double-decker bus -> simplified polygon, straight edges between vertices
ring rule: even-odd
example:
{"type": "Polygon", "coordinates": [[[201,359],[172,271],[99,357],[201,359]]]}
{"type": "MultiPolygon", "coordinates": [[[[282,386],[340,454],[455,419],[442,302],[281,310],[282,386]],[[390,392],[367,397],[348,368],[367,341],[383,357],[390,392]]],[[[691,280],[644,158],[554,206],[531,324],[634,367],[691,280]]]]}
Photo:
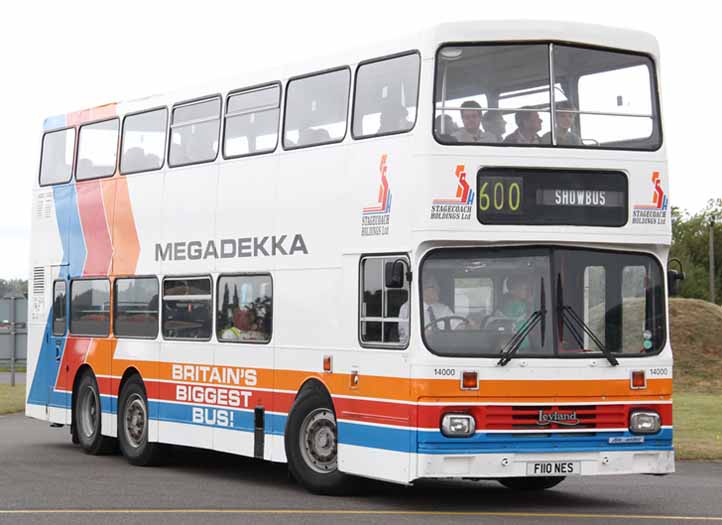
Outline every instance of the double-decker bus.
{"type": "Polygon", "coordinates": [[[156,464],[171,443],[288,463],[291,474],[312,492],[341,493],[357,476],[402,483],[431,478],[495,479],[514,489],[543,489],[579,475],[673,473],[672,420],[672,355],[669,341],[666,296],[676,274],[666,271],[671,234],[667,168],[660,113],[658,51],[655,39],[646,33],[581,24],[516,22],[451,23],[351,54],[253,73],[166,95],[112,104],[46,119],[34,192],[26,415],[70,428],[72,439],[91,455],[119,448],[132,464],[156,464]]]}

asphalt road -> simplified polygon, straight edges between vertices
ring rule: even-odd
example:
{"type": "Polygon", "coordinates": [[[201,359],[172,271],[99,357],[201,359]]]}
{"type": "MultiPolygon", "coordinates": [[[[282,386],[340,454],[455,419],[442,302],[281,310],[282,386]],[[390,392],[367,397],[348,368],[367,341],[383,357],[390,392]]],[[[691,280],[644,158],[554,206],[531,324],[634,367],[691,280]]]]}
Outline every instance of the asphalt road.
{"type": "Polygon", "coordinates": [[[404,487],[372,482],[354,497],[324,497],[312,495],[288,479],[285,466],[210,452],[175,447],[165,467],[149,468],[132,467],[120,456],[90,457],[71,444],[67,428],[53,430],[44,423],[13,415],[0,417],[0,523],[115,524],[156,523],[178,525],[189,523],[288,524],[470,524],[637,524],[722,523],[722,463],[677,462],[678,473],[664,477],[638,476],[569,479],[554,489],[539,493],[515,493],[494,482],[436,482],[404,487]]]}

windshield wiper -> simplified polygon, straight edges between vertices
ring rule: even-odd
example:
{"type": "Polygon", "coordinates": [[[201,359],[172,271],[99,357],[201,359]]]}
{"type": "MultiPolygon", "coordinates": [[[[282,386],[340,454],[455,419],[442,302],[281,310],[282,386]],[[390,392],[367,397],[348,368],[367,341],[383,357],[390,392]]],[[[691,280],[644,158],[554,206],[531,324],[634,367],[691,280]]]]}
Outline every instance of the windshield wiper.
{"type": "Polygon", "coordinates": [[[497,364],[504,367],[512,358],[512,357],[520,348],[524,340],[537,324],[540,324],[541,336],[541,346],[544,347],[546,325],[545,291],[544,280],[541,276],[540,305],[539,309],[533,312],[524,322],[521,327],[517,330],[506,344],[501,348],[501,357],[497,364]]]}
{"type": "MultiPolygon", "coordinates": [[[[612,353],[597,336],[572,307],[564,304],[561,274],[557,275],[557,304],[556,306],[557,314],[562,325],[566,327],[582,350],[585,347],[580,329],[590,337],[590,338],[603,354],[612,366],[618,366],[619,363],[612,353]]],[[[560,334],[564,328],[560,326],[560,334]]]]}

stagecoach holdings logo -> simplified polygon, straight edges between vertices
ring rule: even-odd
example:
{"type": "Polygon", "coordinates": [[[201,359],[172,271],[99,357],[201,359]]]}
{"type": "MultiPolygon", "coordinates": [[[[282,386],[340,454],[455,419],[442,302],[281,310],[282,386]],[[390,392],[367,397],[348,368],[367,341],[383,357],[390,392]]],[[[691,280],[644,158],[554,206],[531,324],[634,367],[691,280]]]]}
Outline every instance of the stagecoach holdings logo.
{"type": "Polygon", "coordinates": [[[389,234],[391,205],[392,196],[387,176],[387,167],[388,154],[382,154],[380,160],[379,169],[381,180],[378,191],[377,204],[362,209],[361,230],[361,236],[383,236],[389,234]]]}
{"type": "Polygon", "coordinates": [[[565,426],[575,426],[579,424],[579,421],[576,414],[576,411],[568,412],[561,412],[556,410],[548,412],[539,409],[538,414],[538,418],[536,422],[537,426],[547,426],[553,423],[554,424],[565,426]]]}
{"type": "Polygon", "coordinates": [[[666,223],[667,218],[668,198],[661,186],[661,177],[660,172],[656,171],[652,174],[653,193],[652,193],[651,204],[640,204],[634,205],[633,209],[632,224],[639,224],[662,225],[666,223]]]}
{"type": "Polygon", "coordinates": [[[455,171],[455,177],[457,181],[456,194],[455,198],[437,198],[432,200],[430,219],[435,220],[467,220],[471,219],[474,193],[466,179],[467,175],[464,165],[457,165],[455,171]]]}

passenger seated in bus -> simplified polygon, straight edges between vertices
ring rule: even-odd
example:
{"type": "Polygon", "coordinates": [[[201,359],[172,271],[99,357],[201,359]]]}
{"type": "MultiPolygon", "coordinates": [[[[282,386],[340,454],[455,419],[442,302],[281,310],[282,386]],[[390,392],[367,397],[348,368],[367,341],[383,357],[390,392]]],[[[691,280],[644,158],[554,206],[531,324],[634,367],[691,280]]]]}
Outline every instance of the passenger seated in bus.
{"type": "Polygon", "coordinates": [[[506,286],[508,291],[502,298],[501,310],[505,316],[524,320],[529,315],[529,302],[531,297],[529,281],[526,276],[522,275],[511,276],[506,279],[506,286]]]}
{"type": "Polygon", "coordinates": [[[493,142],[493,136],[481,130],[481,108],[480,104],[473,100],[469,100],[461,103],[461,108],[467,108],[460,110],[463,127],[457,131],[453,135],[460,143],[470,143],[493,142]]]}
{"type": "Polygon", "coordinates": [[[304,146],[329,142],[331,139],[329,132],[324,128],[316,128],[306,127],[300,130],[299,135],[298,146],[304,146]]]}
{"type": "Polygon", "coordinates": [[[434,123],[434,128],[437,136],[444,139],[448,139],[450,138],[455,141],[457,140],[451,136],[459,129],[451,116],[446,114],[436,116],[434,123]],[[442,119],[444,124],[442,127],[442,119]]]}
{"type": "Polygon", "coordinates": [[[265,341],[265,335],[257,329],[257,320],[255,312],[251,309],[235,307],[233,311],[233,322],[232,326],[223,331],[221,335],[221,339],[229,341],[265,341]]]}
{"type": "Polygon", "coordinates": [[[491,142],[499,143],[503,142],[503,137],[506,132],[506,121],[503,117],[500,111],[494,110],[489,110],[484,112],[481,120],[484,131],[492,138],[491,142]]]}
{"type": "Polygon", "coordinates": [[[380,125],[376,134],[391,133],[409,129],[411,127],[411,123],[408,119],[408,111],[406,107],[399,103],[386,102],[380,114],[380,125]]]}
{"type": "Polygon", "coordinates": [[[126,172],[138,171],[146,167],[144,150],[140,147],[131,147],[123,155],[122,161],[123,169],[126,172]]]}
{"type": "Polygon", "coordinates": [[[151,153],[147,153],[144,158],[144,164],[142,165],[143,169],[159,168],[162,164],[162,161],[160,157],[151,153]]]}
{"type": "MultiPolygon", "coordinates": [[[[572,131],[573,124],[575,118],[575,114],[567,111],[575,111],[574,106],[568,101],[563,101],[556,104],[555,118],[556,124],[556,138],[557,144],[571,146],[582,144],[580,137],[572,131]]],[[[548,132],[541,137],[543,143],[551,143],[551,132],[548,132]]]]}
{"type": "Polygon", "coordinates": [[[520,111],[515,112],[515,121],[517,125],[517,129],[505,138],[504,143],[511,144],[540,144],[542,141],[538,134],[542,127],[542,121],[539,116],[538,112],[527,106],[520,111]]]}

